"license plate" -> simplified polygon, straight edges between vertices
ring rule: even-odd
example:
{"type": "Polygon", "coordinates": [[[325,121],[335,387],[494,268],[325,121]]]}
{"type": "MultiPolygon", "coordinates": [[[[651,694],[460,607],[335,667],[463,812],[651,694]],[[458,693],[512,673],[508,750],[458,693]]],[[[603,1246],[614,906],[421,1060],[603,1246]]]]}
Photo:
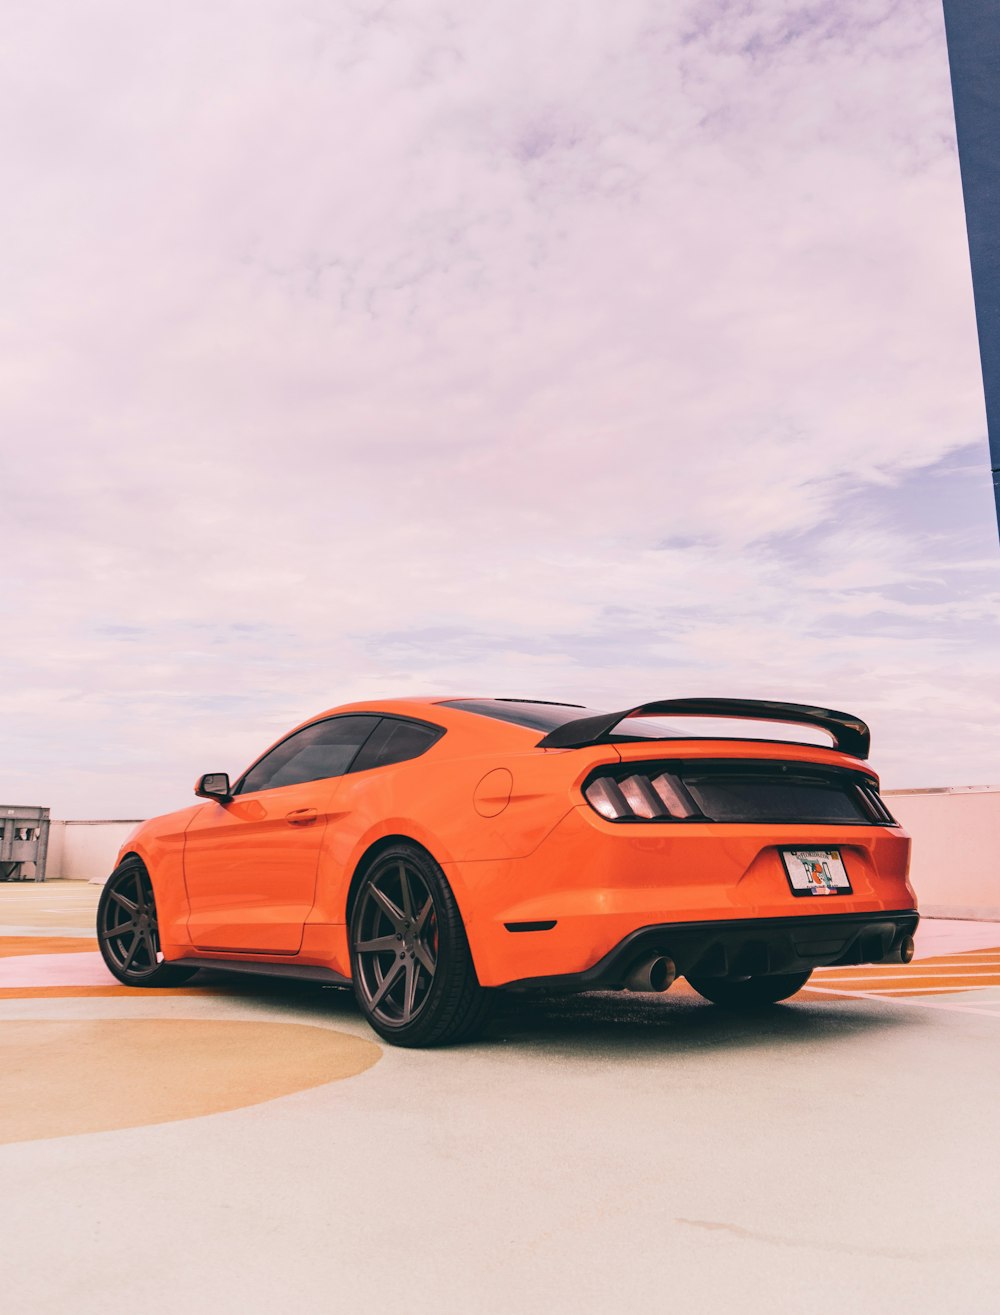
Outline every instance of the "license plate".
{"type": "Polygon", "coordinates": [[[811,849],[807,850],[782,850],[782,856],[793,895],[798,896],[831,896],[854,893],[839,850],[811,849]]]}

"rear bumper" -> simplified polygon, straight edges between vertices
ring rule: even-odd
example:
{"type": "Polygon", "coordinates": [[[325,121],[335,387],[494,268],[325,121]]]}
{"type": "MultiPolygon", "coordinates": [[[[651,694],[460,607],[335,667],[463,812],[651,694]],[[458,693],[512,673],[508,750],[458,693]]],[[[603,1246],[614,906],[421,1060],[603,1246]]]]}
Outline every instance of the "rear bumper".
{"type": "Polygon", "coordinates": [[[444,867],[461,909],[480,982],[490,987],[538,977],[565,976],[586,972],[631,936],[645,929],[710,924],[709,931],[727,925],[754,928],[771,924],[826,921],[852,914],[874,922],[898,912],[913,913],[917,901],[907,879],[910,839],[896,827],[712,824],[657,827],[609,823],[585,804],[571,810],[534,851],[521,859],[450,863],[444,867]],[[852,885],[852,894],[819,900],[794,897],[781,854],[782,848],[838,848],[852,885]]]}
{"type": "Polygon", "coordinates": [[[508,989],[574,992],[620,989],[633,966],[659,953],[673,959],[680,975],[712,976],[753,975],[800,972],[823,966],[857,964],[881,961],[890,955],[904,937],[913,935],[919,919],[916,909],[887,912],[669,923],[644,927],[627,935],[611,950],[584,971],[520,979],[506,984],[508,989]]]}

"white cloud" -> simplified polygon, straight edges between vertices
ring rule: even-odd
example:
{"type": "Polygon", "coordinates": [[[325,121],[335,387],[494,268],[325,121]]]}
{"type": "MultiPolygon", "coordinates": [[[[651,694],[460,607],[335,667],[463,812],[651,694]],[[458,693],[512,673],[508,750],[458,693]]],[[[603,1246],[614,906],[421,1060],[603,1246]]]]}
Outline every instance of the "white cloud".
{"type": "Polygon", "coordinates": [[[614,5],[287,5],[261,1],[148,9],[117,3],[23,5],[13,16],[1,108],[18,130],[7,151],[1,234],[12,272],[0,323],[0,395],[14,498],[4,551],[25,639],[8,646],[3,672],[8,742],[0,793],[50,800],[64,814],[155,810],[203,763],[236,766],[285,721],[357,694],[433,688],[580,695],[608,704],[675,692],[756,693],[871,709],[894,783],[954,783],[1000,777],[983,716],[996,684],[996,567],[973,312],[943,32],[935,7],[912,3],[614,5]],[[945,524],[929,485],[959,448],[982,460],[981,482],[940,480],[965,511],[945,524]],[[919,523],[890,511],[911,486],[923,497],[919,523]],[[945,582],[932,604],[897,592],[931,578],[945,582]],[[939,729],[925,746],[911,728],[929,715],[939,729]]]}

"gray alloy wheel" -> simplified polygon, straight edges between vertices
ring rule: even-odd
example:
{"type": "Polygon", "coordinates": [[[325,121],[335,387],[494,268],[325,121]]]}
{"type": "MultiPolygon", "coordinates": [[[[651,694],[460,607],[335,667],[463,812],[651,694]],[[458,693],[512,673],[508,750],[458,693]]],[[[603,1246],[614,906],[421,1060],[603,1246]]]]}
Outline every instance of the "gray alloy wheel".
{"type": "Polygon", "coordinates": [[[143,863],[135,856],[124,860],[109,877],[99,901],[97,917],[97,933],[100,950],[108,969],[124,984],[139,987],[156,987],[177,985],[191,977],[196,970],[181,968],[162,961],[155,901],[151,880],[143,863]]]}
{"type": "Polygon", "coordinates": [[[777,1003],[790,997],[800,990],[812,976],[810,970],[796,973],[742,977],[687,977],[688,982],[698,993],[715,1004],[734,1009],[745,1009],[777,1003]]]}
{"type": "Polygon", "coordinates": [[[354,902],[350,926],[351,967],[355,996],[368,1022],[380,1036],[400,1046],[422,1047],[446,1044],[469,1038],[484,1023],[490,996],[478,983],[463,924],[454,897],[438,864],[417,845],[401,843],[379,854],[363,877],[354,902]]]}

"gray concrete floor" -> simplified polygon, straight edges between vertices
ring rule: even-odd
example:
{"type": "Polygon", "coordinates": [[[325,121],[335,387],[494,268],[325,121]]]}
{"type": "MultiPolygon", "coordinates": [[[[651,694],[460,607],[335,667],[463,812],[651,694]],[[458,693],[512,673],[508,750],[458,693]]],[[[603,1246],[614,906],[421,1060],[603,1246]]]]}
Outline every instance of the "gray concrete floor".
{"type": "MultiPolygon", "coordinates": [[[[481,1043],[453,1050],[410,1052],[385,1048],[375,1065],[352,1077],[206,1116],[0,1145],[4,1214],[0,1237],[5,1312],[102,1312],[121,1307],[156,1315],[189,1307],[228,1312],[372,1310],[430,1312],[585,1312],[685,1308],[700,1312],[942,1311],[987,1315],[1000,1310],[1000,1141],[996,1129],[1000,1060],[1000,986],[986,985],[935,996],[812,996],[752,1017],[734,1018],[684,993],[642,998],[618,994],[504,1004],[481,1043]]],[[[347,993],[244,981],[206,992],[0,996],[0,1022],[186,1019],[298,1023],[371,1040],[347,993]]],[[[78,1100],[88,1078],[84,1052],[64,1100],[78,1100]]],[[[972,925],[972,945],[1000,945],[1000,929],[972,925]]],[[[0,926],[28,926],[23,907],[8,919],[0,886],[0,926]]],[[[74,922],[55,909],[53,928],[74,922]]],[[[252,1048],[233,1065],[253,1066],[252,1048]]]]}

